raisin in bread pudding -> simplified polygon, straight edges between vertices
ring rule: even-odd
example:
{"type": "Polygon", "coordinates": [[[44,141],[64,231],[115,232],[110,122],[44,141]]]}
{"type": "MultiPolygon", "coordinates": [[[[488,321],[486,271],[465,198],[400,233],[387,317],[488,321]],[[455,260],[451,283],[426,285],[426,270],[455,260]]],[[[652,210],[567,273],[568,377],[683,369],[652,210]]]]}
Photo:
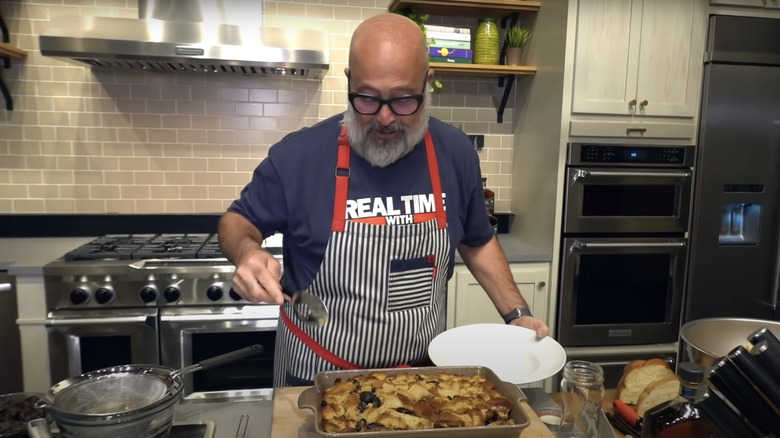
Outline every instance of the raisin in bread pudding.
{"type": "Polygon", "coordinates": [[[399,430],[413,430],[437,428],[470,427],[516,424],[509,416],[514,404],[494,388],[494,384],[481,375],[460,375],[448,373],[423,374],[401,373],[390,374],[380,371],[376,371],[346,379],[337,379],[334,385],[324,391],[321,400],[320,420],[323,430],[329,433],[399,430]]]}

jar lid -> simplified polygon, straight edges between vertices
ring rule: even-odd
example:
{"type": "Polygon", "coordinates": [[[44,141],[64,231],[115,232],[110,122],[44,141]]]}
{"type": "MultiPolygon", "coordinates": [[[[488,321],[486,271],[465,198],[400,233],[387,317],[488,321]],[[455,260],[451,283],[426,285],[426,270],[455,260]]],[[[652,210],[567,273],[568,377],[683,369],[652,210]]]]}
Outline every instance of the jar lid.
{"type": "Polygon", "coordinates": [[[678,364],[678,374],[682,380],[697,383],[702,381],[704,376],[705,367],[700,364],[692,362],[682,362],[678,364]]]}

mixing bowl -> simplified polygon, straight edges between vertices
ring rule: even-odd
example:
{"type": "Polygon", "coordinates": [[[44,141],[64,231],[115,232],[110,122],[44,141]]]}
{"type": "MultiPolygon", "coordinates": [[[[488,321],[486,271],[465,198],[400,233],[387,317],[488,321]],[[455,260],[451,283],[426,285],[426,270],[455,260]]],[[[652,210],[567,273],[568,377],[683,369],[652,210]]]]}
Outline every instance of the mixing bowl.
{"type": "Polygon", "coordinates": [[[708,367],[739,345],[749,346],[748,336],[755,331],[765,327],[780,339],[780,322],[767,320],[740,318],[705,318],[688,322],[681,327],[680,338],[680,346],[683,356],[681,361],[692,361],[708,367]]]}

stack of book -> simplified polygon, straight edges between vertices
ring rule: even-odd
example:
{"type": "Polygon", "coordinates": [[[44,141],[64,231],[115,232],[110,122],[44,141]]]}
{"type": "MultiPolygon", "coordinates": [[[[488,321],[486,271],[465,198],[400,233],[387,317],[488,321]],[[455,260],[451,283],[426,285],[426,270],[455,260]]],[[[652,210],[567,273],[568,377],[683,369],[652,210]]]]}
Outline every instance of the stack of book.
{"type": "Polygon", "coordinates": [[[431,62],[454,63],[472,63],[471,36],[470,28],[429,25],[425,25],[429,49],[429,59],[431,62]]]}

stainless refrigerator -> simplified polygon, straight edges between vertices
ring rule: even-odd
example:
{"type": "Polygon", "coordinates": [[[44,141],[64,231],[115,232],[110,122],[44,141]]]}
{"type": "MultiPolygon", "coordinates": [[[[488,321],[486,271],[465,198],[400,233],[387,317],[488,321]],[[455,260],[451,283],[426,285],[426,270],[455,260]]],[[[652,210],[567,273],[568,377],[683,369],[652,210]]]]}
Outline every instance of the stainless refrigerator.
{"type": "Polygon", "coordinates": [[[708,317],[739,317],[769,319],[780,319],[778,291],[780,287],[780,138],[780,19],[721,16],[711,16],[710,21],[695,175],[690,242],[690,255],[683,322],[708,317]]]}

